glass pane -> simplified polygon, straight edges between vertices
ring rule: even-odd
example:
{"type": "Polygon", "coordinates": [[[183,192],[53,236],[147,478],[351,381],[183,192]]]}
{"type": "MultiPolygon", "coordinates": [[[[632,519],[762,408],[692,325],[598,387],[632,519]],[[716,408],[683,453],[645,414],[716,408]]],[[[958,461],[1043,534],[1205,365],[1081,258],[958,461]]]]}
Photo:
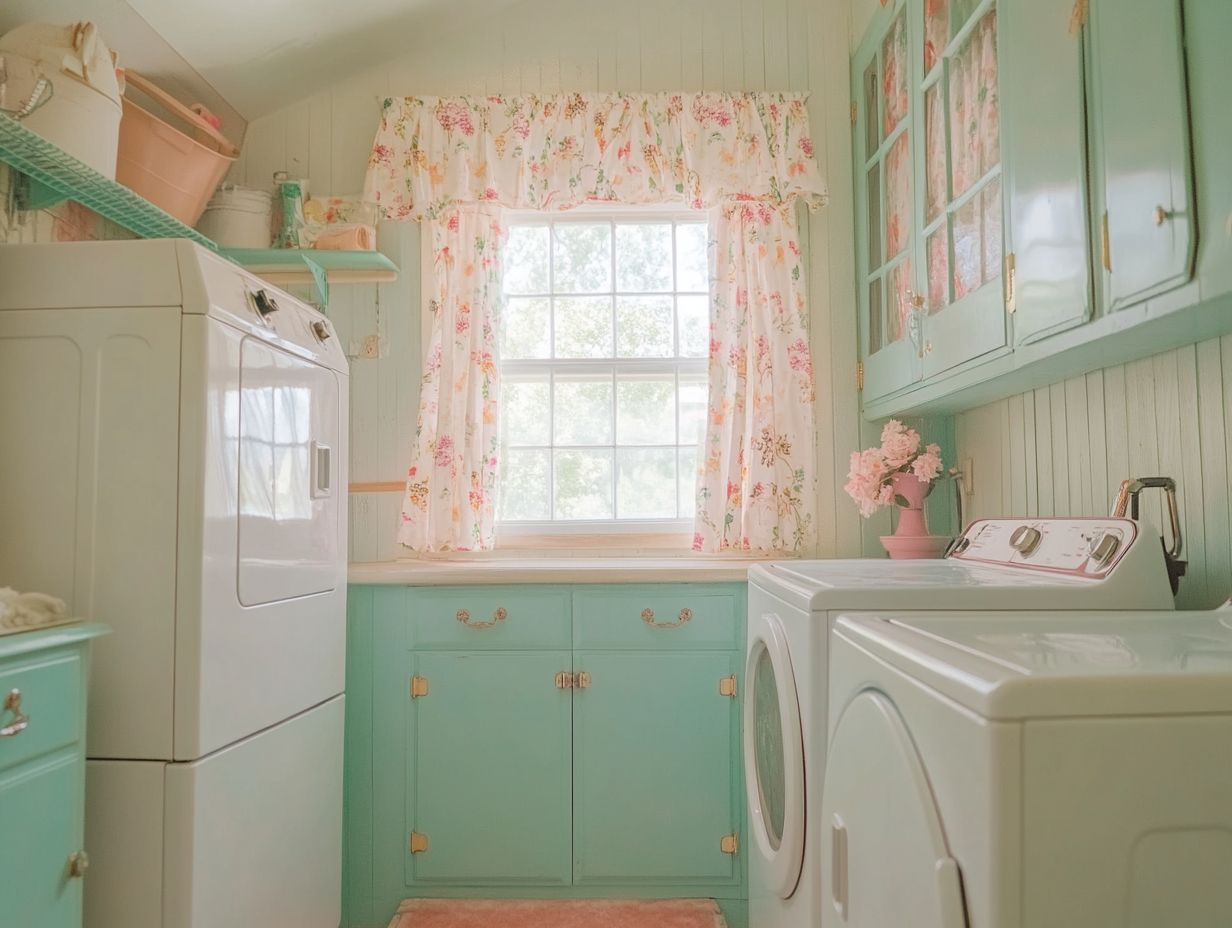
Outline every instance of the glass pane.
{"type": "Polygon", "coordinates": [[[869,318],[868,351],[869,355],[876,353],[883,345],[883,329],[884,309],[881,278],[876,278],[869,286],[869,318]]]}
{"type": "Polygon", "coordinates": [[[865,157],[870,157],[876,152],[880,144],[880,117],[878,105],[878,92],[877,61],[875,57],[864,73],[863,79],[865,102],[866,146],[865,157]]]}
{"type": "Polygon", "coordinates": [[[867,177],[867,204],[869,251],[869,270],[879,268],[883,261],[881,249],[882,236],[881,217],[881,199],[880,176],[881,166],[878,162],[869,171],[867,177]]]}
{"type": "Polygon", "coordinates": [[[947,178],[944,117],[944,109],[941,93],[941,82],[932,85],[925,94],[926,152],[925,157],[926,199],[926,221],[931,222],[940,215],[947,203],[946,182],[947,178]]]}
{"type": "Polygon", "coordinates": [[[616,264],[617,290],[627,292],[671,291],[673,279],[672,256],[672,224],[619,224],[616,228],[616,264]]]}
{"type": "Polygon", "coordinates": [[[906,248],[912,223],[912,206],[910,177],[911,165],[911,153],[908,139],[909,133],[904,131],[892,144],[885,157],[886,185],[886,215],[885,226],[886,260],[892,259],[906,248]]]}
{"type": "Polygon", "coordinates": [[[980,23],[951,60],[949,86],[949,110],[951,173],[953,196],[958,197],[999,162],[999,119],[997,75],[995,7],[980,23]]]}
{"type": "Polygon", "coordinates": [[[756,778],[758,793],[770,844],[777,850],[782,839],[786,812],[786,803],[784,726],[779,708],[778,685],[769,653],[762,646],[755,665],[753,683],[754,722],[755,726],[754,745],[756,778]]]}
{"type": "Polygon", "coordinates": [[[610,376],[598,375],[556,375],[554,383],[554,445],[587,445],[612,444],[612,384],[610,376]]]}
{"type": "Polygon", "coordinates": [[[708,356],[709,344],[709,296],[679,296],[677,300],[677,311],[679,331],[679,356],[689,358],[704,358],[708,356]]]}
{"type": "Polygon", "coordinates": [[[550,452],[546,450],[504,450],[500,467],[499,520],[546,520],[551,518],[550,493],[550,452]]]}
{"type": "Polygon", "coordinates": [[[677,485],[675,448],[661,449],[618,449],[616,454],[617,466],[617,519],[654,519],[675,518],[677,485]]]}
{"type": "Polygon", "coordinates": [[[908,331],[907,322],[911,308],[911,300],[914,287],[910,257],[897,264],[890,274],[890,287],[888,295],[887,320],[890,341],[895,342],[905,337],[908,331]]]}
{"type": "Polygon", "coordinates": [[[991,182],[981,193],[983,216],[983,280],[988,283],[1001,275],[1003,250],[1002,243],[1002,206],[1000,177],[991,182]]]}
{"type": "Polygon", "coordinates": [[[668,358],[675,357],[673,325],[673,301],[671,296],[624,297],[619,296],[616,303],[617,345],[617,357],[668,358]]]}
{"type": "Polygon", "coordinates": [[[905,10],[895,20],[883,43],[882,50],[882,90],[884,105],[884,132],[887,137],[908,112],[907,78],[908,74],[907,57],[908,51],[905,10]]]}
{"type": "Polygon", "coordinates": [[[549,383],[547,374],[535,376],[508,375],[503,378],[501,386],[501,429],[504,437],[503,442],[508,445],[534,445],[545,446],[550,444],[551,412],[549,398],[549,383]]]}
{"type": "Polygon", "coordinates": [[[612,450],[559,450],[554,453],[555,475],[555,499],[554,514],[557,519],[568,520],[613,519],[612,450]]]}
{"type": "Polygon", "coordinates": [[[537,359],[550,357],[549,312],[549,300],[545,298],[510,297],[506,300],[500,328],[500,352],[502,359],[537,359]]]}
{"type": "Polygon", "coordinates": [[[679,378],[678,409],[678,443],[682,445],[699,444],[704,440],[704,431],[707,413],[708,391],[708,380],[706,374],[681,374],[679,378]]]}
{"type": "Polygon", "coordinates": [[[545,226],[515,226],[510,228],[504,255],[503,282],[504,292],[509,294],[528,293],[546,294],[549,290],[549,228],[545,226]]]}
{"type": "Polygon", "coordinates": [[[953,214],[954,267],[953,272],[954,300],[961,299],[979,286],[981,279],[982,247],[980,223],[980,197],[976,196],[953,214]]]}
{"type": "Polygon", "coordinates": [[[611,228],[609,224],[563,223],[554,227],[553,259],[554,267],[554,291],[560,293],[584,293],[609,291],[611,287],[611,228]]]}
{"type": "Polygon", "coordinates": [[[554,299],[555,319],[555,356],[559,358],[608,358],[612,356],[612,303],[609,297],[563,297],[554,299]]]}
{"type": "Polygon", "coordinates": [[[709,288],[708,227],[706,223],[684,223],[676,226],[676,290],[681,291],[708,292],[709,288]]]}
{"type": "Polygon", "coordinates": [[[948,265],[948,233],[946,225],[942,226],[929,236],[927,242],[928,305],[930,313],[938,311],[948,304],[948,282],[949,278],[948,265]]]}
{"type": "Polygon", "coordinates": [[[674,445],[676,433],[675,410],[675,384],[672,378],[659,375],[628,375],[617,378],[617,414],[616,443],[622,445],[674,445]]]}
{"type": "Polygon", "coordinates": [[[678,448],[678,518],[693,518],[696,512],[697,447],[678,448]]]}
{"type": "Polygon", "coordinates": [[[951,28],[950,33],[951,38],[958,33],[971,17],[980,0],[952,0],[952,9],[950,19],[951,28]]]}
{"type": "Polygon", "coordinates": [[[948,24],[948,0],[925,0],[924,70],[925,74],[932,70],[940,58],[949,41],[948,24]]]}

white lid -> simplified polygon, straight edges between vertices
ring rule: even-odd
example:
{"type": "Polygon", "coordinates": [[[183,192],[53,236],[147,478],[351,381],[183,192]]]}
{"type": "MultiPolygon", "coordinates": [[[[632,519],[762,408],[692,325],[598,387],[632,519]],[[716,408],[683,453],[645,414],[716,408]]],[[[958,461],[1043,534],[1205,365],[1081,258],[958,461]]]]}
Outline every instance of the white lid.
{"type": "Polygon", "coordinates": [[[935,689],[989,719],[1232,712],[1232,609],[1225,608],[1211,612],[999,613],[888,613],[840,616],[834,633],[935,689]]]}

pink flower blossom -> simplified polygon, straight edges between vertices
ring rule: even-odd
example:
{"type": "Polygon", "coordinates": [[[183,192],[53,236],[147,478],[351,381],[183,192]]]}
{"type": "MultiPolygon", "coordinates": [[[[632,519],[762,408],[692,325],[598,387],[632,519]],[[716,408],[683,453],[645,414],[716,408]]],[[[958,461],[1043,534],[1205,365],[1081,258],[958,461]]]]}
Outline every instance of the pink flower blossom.
{"type": "Polygon", "coordinates": [[[907,428],[897,420],[891,419],[884,427],[881,436],[883,454],[889,469],[897,469],[908,463],[919,449],[920,441],[920,436],[915,430],[907,428]]]}
{"type": "Polygon", "coordinates": [[[453,439],[448,435],[443,435],[438,438],[434,453],[434,462],[437,467],[445,467],[450,465],[452,461],[454,444],[453,439]]]}
{"type": "Polygon", "coordinates": [[[930,482],[940,474],[942,467],[939,445],[931,444],[926,447],[925,452],[917,457],[911,464],[911,470],[920,482],[930,482]]]}

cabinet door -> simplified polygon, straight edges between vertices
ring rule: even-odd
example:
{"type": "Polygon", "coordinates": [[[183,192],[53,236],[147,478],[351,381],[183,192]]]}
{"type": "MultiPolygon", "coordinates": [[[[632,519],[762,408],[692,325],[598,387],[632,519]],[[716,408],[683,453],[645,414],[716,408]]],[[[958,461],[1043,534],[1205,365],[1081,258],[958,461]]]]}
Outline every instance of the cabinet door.
{"type": "Polygon", "coordinates": [[[571,654],[567,651],[536,652],[432,652],[411,654],[411,675],[426,682],[427,693],[411,698],[406,836],[414,832],[426,839],[426,848],[407,849],[407,882],[445,884],[567,884],[570,879],[571,754],[571,690],[555,686],[556,674],[570,671],[571,654]]]}
{"type": "Polygon", "coordinates": [[[1103,177],[1105,220],[1106,306],[1115,311],[1185,282],[1192,276],[1195,240],[1188,111],[1180,0],[1091,0],[1092,83],[1094,90],[1093,120],[1103,177]]]}
{"type": "Polygon", "coordinates": [[[0,831],[0,872],[5,887],[0,895],[0,922],[6,925],[46,928],[77,928],[81,923],[81,880],[69,877],[68,856],[81,848],[81,811],[83,791],[82,763],[76,756],[37,769],[31,765],[12,773],[0,785],[0,831]]]}
{"type": "Polygon", "coordinates": [[[575,691],[574,882],[626,882],[644,886],[663,882],[732,883],[739,872],[736,856],[721,849],[722,837],[740,830],[736,744],[738,699],[720,694],[720,679],[735,672],[735,657],[729,652],[620,653],[577,652],[578,672],[589,674],[588,685],[575,691]]]}
{"type": "Polygon", "coordinates": [[[864,43],[853,59],[853,86],[858,87],[854,144],[856,183],[856,234],[861,354],[865,367],[864,396],[874,398],[894,393],[921,378],[920,339],[921,309],[913,255],[915,248],[915,170],[910,85],[911,61],[907,5],[901,2],[880,13],[864,43]]]}
{"type": "Polygon", "coordinates": [[[1006,314],[1002,285],[1003,227],[998,5],[988,0],[925,0],[917,38],[923,66],[918,84],[919,126],[917,137],[922,179],[919,253],[924,269],[926,315],[919,347],[924,379],[1006,345],[1006,314]]]}
{"type": "Polygon", "coordinates": [[[1082,30],[1073,16],[1074,0],[1001,0],[1002,23],[1001,64],[1005,147],[1014,154],[1005,171],[1008,210],[1007,247],[1012,256],[1013,278],[1007,285],[1013,303],[1015,342],[1022,345],[1084,322],[1091,316],[1091,271],[1087,213],[1086,154],[1082,30]]]}

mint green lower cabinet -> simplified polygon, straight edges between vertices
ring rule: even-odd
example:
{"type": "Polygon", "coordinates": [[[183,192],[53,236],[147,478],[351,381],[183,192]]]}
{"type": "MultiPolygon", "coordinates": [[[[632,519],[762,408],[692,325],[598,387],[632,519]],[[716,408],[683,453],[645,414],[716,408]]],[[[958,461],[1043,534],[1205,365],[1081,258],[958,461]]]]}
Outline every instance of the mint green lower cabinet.
{"type": "Polygon", "coordinates": [[[625,653],[585,651],[577,653],[576,670],[589,674],[587,687],[574,692],[574,879],[577,884],[620,882],[651,884],[666,880],[727,884],[738,881],[737,857],[720,849],[723,836],[740,833],[740,809],[735,792],[737,751],[737,699],[720,693],[720,680],[736,673],[736,657],[726,652],[625,653]]]}
{"type": "Polygon", "coordinates": [[[0,779],[0,811],[3,815],[4,840],[0,840],[0,870],[7,888],[0,898],[0,923],[45,928],[68,928],[81,925],[82,897],[81,879],[68,879],[67,862],[70,854],[81,849],[82,833],[82,805],[71,800],[83,790],[82,770],[75,758],[69,757],[38,766],[8,780],[0,779]]]}
{"type": "Polygon", "coordinates": [[[408,838],[407,882],[477,884],[530,882],[547,885],[570,883],[571,691],[555,686],[554,677],[571,666],[570,652],[431,652],[412,654],[408,676],[427,681],[428,693],[411,699],[407,780],[408,834],[424,835],[428,847],[411,852],[408,838]]]}

